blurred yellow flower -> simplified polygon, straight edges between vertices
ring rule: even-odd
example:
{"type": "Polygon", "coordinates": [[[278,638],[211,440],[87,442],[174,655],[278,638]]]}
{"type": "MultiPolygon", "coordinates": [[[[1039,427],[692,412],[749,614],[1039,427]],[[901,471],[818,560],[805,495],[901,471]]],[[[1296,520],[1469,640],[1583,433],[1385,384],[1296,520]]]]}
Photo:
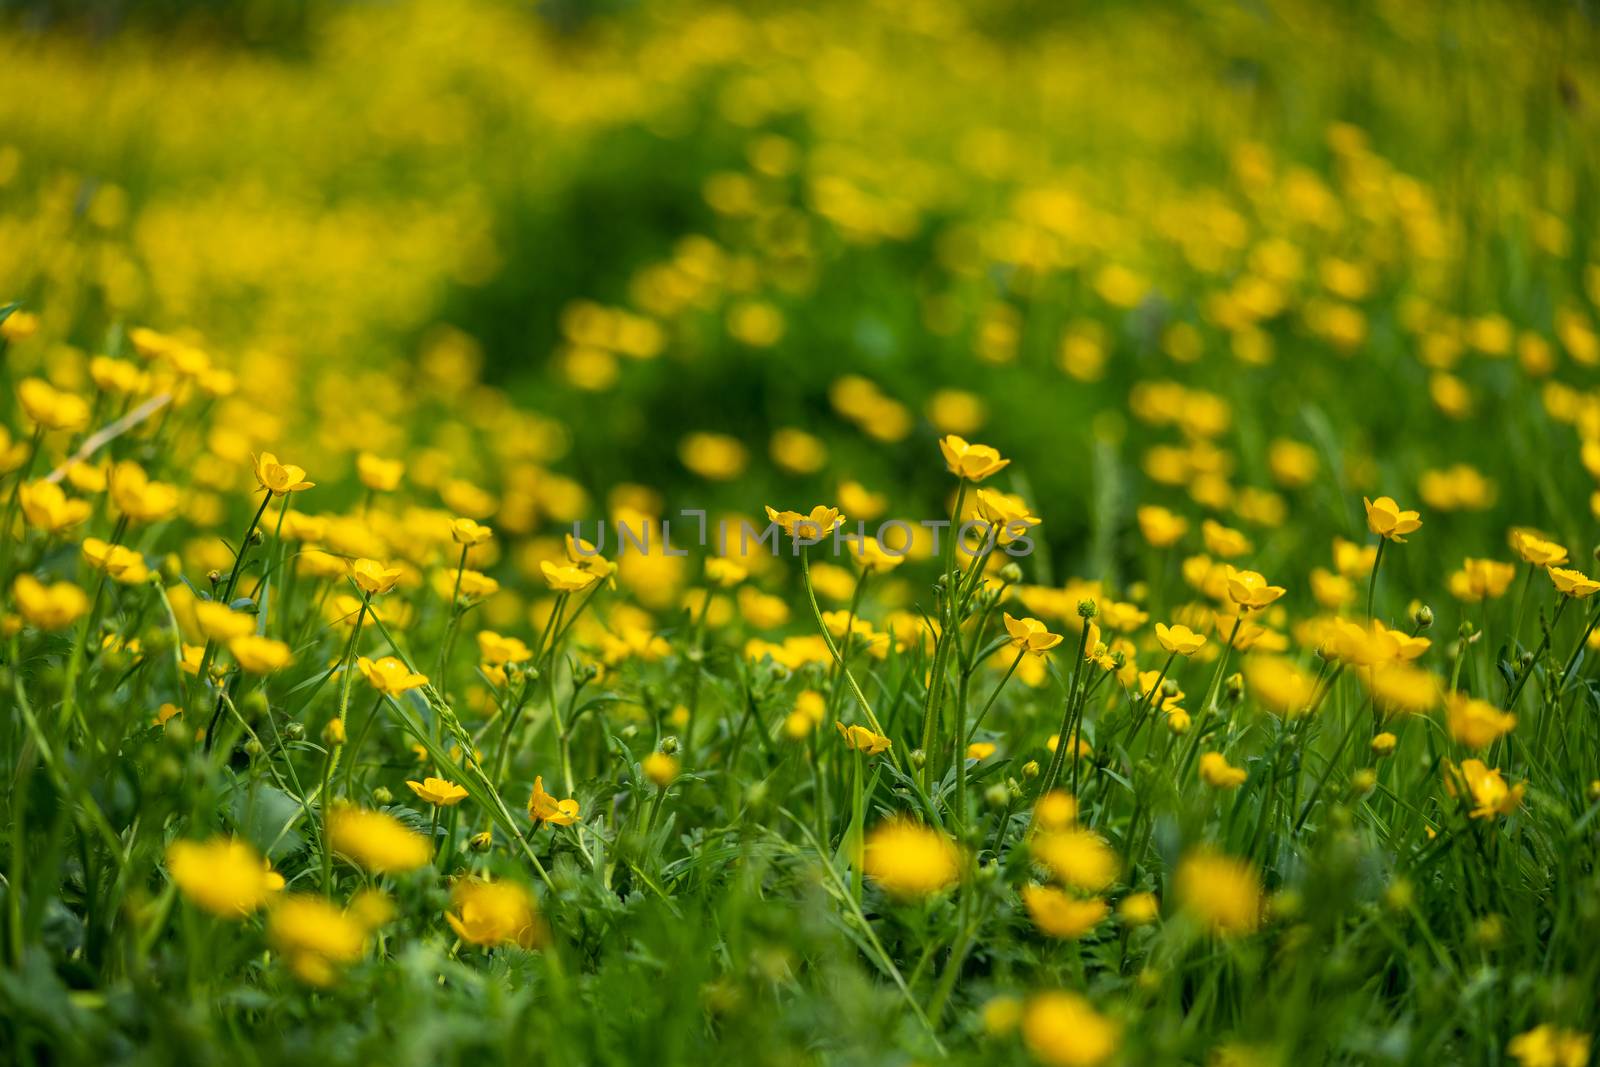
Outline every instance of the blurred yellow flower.
{"type": "Polygon", "coordinates": [[[959,853],[953,841],[943,833],[906,818],[894,818],[877,826],[867,835],[864,848],[864,870],[870,878],[892,896],[907,898],[923,897],[938,892],[955,884],[959,876],[959,853]]]}
{"type": "Polygon", "coordinates": [[[1119,1048],[1121,1033],[1119,1025],[1099,1013],[1080,994],[1064,991],[1052,991],[1035,994],[1026,1004],[1021,1025],[1024,1043],[1035,1058],[1050,1067],[1094,1067],[1109,1060],[1119,1048]]]}
{"type": "Polygon", "coordinates": [[[1225,937],[1252,933],[1259,925],[1262,907],[1262,890],[1257,870],[1245,861],[1210,851],[1199,851],[1189,855],[1179,865],[1174,882],[1177,893],[1185,909],[1213,933],[1225,937]]]}
{"type": "Polygon", "coordinates": [[[1101,898],[1079,899],[1056,887],[1028,883],[1021,889],[1021,896],[1031,919],[1036,927],[1047,936],[1064,939],[1081,938],[1109,915],[1109,905],[1101,898]]]}
{"type": "Polygon", "coordinates": [[[89,610],[89,598],[81,588],[71,582],[58,582],[47,586],[28,574],[20,574],[13,584],[13,599],[18,613],[30,624],[42,630],[53,631],[65,629],[89,610]]]}
{"type": "Polygon", "coordinates": [[[430,860],[431,844],[424,836],[410,829],[393,817],[380,812],[343,805],[330,811],[327,819],[329,844],[337,852],[349,857],[366,870],[376,873],[403,873],[422,866],[430,860]]]}
{"type": "Polygon", "coordinates": [[[197,906],[221,918],[239,921],[263,906],[284,884],[283,878],[271,870],[270,865],[249,843],[237,838],[218,836],[205,841],[177,839],[166,848],[167,871],[183,895],[197,906]]]}
{"type": "Polygon", "coordinates": [[[457,880],[451,890],[453,910],[444,917],[457,936],[469,943],[487,947],[514,945],[531,950],[545,942],[546,934],[531,894],[521,885],[505,881],[489,881],[471,877],[457,880]]]}

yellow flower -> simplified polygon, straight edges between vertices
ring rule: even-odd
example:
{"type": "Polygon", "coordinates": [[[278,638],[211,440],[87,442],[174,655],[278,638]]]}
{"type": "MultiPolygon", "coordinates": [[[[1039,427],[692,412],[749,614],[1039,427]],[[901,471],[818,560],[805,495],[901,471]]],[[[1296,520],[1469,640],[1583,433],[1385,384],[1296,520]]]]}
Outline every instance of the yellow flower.
{"type": "Polygon", "coordinates": [[[1142,535],[1153,548],[1166,548],[1176,543],[1188,531],[1188,520],[1163,507],[1150,505],[1138,507],[1136,517],[1142,535]]]}
{"type": "Polygon", "coordinates": [[[1156,922],[1160,914],[1160,904],[1155,894],[1148,892],[1136,892],[1124,897],[1118,908],[1118,915],[1125,924],[1132,926],[1147,925],[1156,922]]]}
{"type": "Polygon", "coordinates": [[[91,505],[86,501],[69,498],[57,483],[42,480],[21,485],[17,490],[18,501],[28,524],[47,533],[58,533],[85,521],[92,512],[91,505]]]}
{"type": "Polygon", "coordinates": [[[1110,1059],[1117,1051],[1121,1036],[1118,1024],[1095,1011],[1091,1004],[1079,994],[1063,991],[1049,991],[1032,996],[1025,1007],[1021,1027],[1024,1042],[1033,1056],[1050,1067],[1094,1067],[1110,1059]]]}
{"type": "Polygon", "coordinates": [[[587,588],[598,580],[598,575],[575,566],[556,564],[544,559],[539,565],[546,583],[552,590],[560,592],[576,592],[587,588]]]}
{"type": "Polygon", "coordinates": [[[1451,575],[1448,582],[1451,594],[1464,601],[1477,602],[1502,596],[1515,578],[1516,568],[1513,564],[1487,559],[1466,558],[1461,570],[1451,575]]]}
{"type": "Polygon", "coordinates": [[[231,639],[228,643],[229,650],[242,670],[252,674],[266,674],[289,665],[293,657],[289,646],[283,642],[255,634],[247,634],[231,639]]]}
{"type": "Polygon", "coordinates": [[[425,802],[434,806],[449,807],[458,804],[468,796],[468,790],[445,779],[429,776],[420,783],[410,779],[406,783],[416,796],[425,802]]]}
{"type": "Polygon", "coordinates": [[[748,569],[733,560],[722,557],[712,557],[707,560],[705,566],[705,574],[708,581],[723,588],[730,588],[745,580],[748,575],[748,569]]]}
{"type": "Polygon", "coordinates": [[[641,761],[641,771],[648,780],[661,789],[667,788],[677,778],[680,768],[680,762],[676,757],[660,751],[653,751],[641,761]]]}
{"type": "Polygon", "coordinates": [[[1286,588],[1269,585],[1259,572],[1235,569],[1230,566],[1226,572],[1226,586],[1229,599],[1244,609],[1258,609],[1266,607],[1285,594],[1286,588]]]}
{"type": "Polygon", "coordinates": [[[897,817],[876,826],[866,837],[863,866],[865,873],[890,895],[903,898],[923,897],[938,892],[956,883],[959,875],[959,854],[953,841],[943,833],[906,818],[897,817]]]}
{"type": "Polygon", "coordinates": [[[853,724],[848,726],[835,722],[847,748],[858,751],[867,756],[878,755],[892,748],[892,742],[888,737],[878,734],[863,726],[853,724]]]}
{"type": "Polygon", "coordinates": [[[885,549],[876,538],[868,536],[862,538],[854,553],[856,562],[863,572],[870,574],[883,574],[893,570],[906,560],[906,551],[895,552],[885,549]]]}
{"type": "Polygon", "coordinates": [[[536,776],[528,806],[529,817],[536,823],[547,822],[555,825],[568,826],[578,821],[580,814],[580,806],[578,800],[571,798],[559,800],[544,790],[541,776],[536,776]]]}
{"type": "Polygon", "coordinates": [[[369,929],[360,919],[343,911],[322,897],[312,894],[295,894],[282,899],[273,907],[268,920],[267,933],[269,941],[296,978],[310,985],[321,987],[329,986],[337,979],[339,968],[360,959],[365,949],[369,929]]]}
{"type": "Polygon", "coordinates": [[[1586,1067],[1589,1061],[1591,1038],[1580,1031],[1564,1029],[1545,1022],[1514,1037],[1507,1046],[1507,1052],[1518,1061],[1520,1067],[1586,1067]]]}
{"type": "Polygon", "coordinates": [[[1217,789],[1228,790],[1235,789],[1247,779],[1248,773],[1245,769],[1231,766],[1220,752],[1205,752],[1199,758],[1198,774],[1205,783],[1217,789]]]}
{"type": "Polygon", "coordinates": [[[328,840],[334,850],[349,857],[366,870],[376,873],[402,873],[422,866],[429,861],[431,849],[429,840],[385,813],[353,807],[340,807],[331,811],[328,817],[328,840]]]}
{"type": "Polygon", "coordinates": [[[1174,625],[1170,627],[1158,622],[1154,628],[1157,639],[1162,648],[1171,653],[1176,653],[1187,657],[1192,655],[1205,645],[1207,639],[1204,635],[1197,634],[1184,625],[1174,625]]]}
{"type": "Polygon", "coordinates": [[[742,473],[748,460],[747,450],[737,439],[724,434],[697,432],[685,436],[679,446],[679,458],[686,468],[705,479],[716,481],[729,481],[742,473]]]}
{"type": "Polygon", "coordinates": [[[991,446],[980,444],[970,444],[961,437],[952,434],[940,439],[939,446],[950,472],[969,481],[980,482],[1008,465],[1010,460],[1001,457],[1000,453],[991,446]]]}
{"type": "MultiPolygon", "coordinates": [[[[242,612],[234,612],[225,604],[215,601],[197,601],[193,607],[195,620],[201,632],[208,640],[224,642],[250,634],[255,631],[256,617],[242,612]]],[[[88,554],[88,542],[85,542],[85,553],[88,554]]]]}
{"type": "Polygon", "coordinates": [[[1181,862],[1175,877],[1175,886],[1185,908],[1211,932],[1220,936],[1231,936],[1252,933],[1259,925],[1262,903],[1262,891],[1257,871],[1247,862],[1210,851],[1192,853],[1181,862]]]}
{"type": "Polygon", "coordinates": [[[263,452],[258,456],[252,453],[254,475],[260,487],[275,496],[281,496],[291,492],[301,491],[314,487],[315,483],[305,480],[306,471],[300,466],[281,464],[273,453],[263,452]]]}
{"type": "Polygon", "coordinates": [[[143,469],[131,460],[118,463],[112,470],[109,477],[110,495],[115,508],[132,522],[153,523],[165,519],[176,510],[179,502],[179,494],[176,486],[150,480],[143,469]]]}
{"type": "Polygon", "coordinates": [[[992,527],[997,542],[1002,545],[1010,543],[1033,527],[1040,525],[1041,519],[1032,514],[1022,497],[986,488],[978,488],[976,495],[976,510],[979,516],[992,527]]]}
{"type": "Polygon", "coordinates": [[[516,945],[526,949],[536,948],[545,941],[546,933],[530,893],[522,885],[501,881],[492,882],[476,878],[462,878],[453,884],[451,893],[454,912],[446,912],[446,921],[462,941],[486,947],[516,945]]]}
{"type": "Polygon", "coordinates": [[[1517,716],[1505,712],[1486,701],[1470,697],[1463,693],[1455,692],[1450,695],[1446,711],[1448,729],[1453,739],[1471,749],[1483,749],[1511,731],[1517,723],[1517,716]]]}
{"type": "Polygon", "coordinates": [[[174,840],[166,850],[167,870],[174,884],[195,905],[221,918],[236,920],[244,918],[264,905],[284,884],[283,878],[272,871],[266,860],[247,842],[232,837],[215,837],[203,842],[184,839],[174,840]]]}
{"type": "Polygon", "coordinates": [[[1511,537],[1511,546],[1525,562],[1538,566],[1553,567],[1568,562],[1568,552],[1566,548],[1527,530],[1514,530],[1511,537]]]}
{"type": "Polygon", "coordinates": [[[994,743],[986,742],[972,742],[967,746],[965,758],[976,761],[981,761],[994,755],[998,748],[994,743]]]}
{"type": "Polygon", "coordinates": [[[764,508],[770,521],[792,537],[815,543],[844,522],[845,516],[836,508],[818,504],[808,513],[776,510],[769,505],[764,508]]]}
{"type": "Polygon", "coordinates": [[[40,321],[36,313],[16,309],[0,320],[0,339],[9,342],[18,342],[28,339],[36,333],[39,327],[40,321]]]}
{"type": "Polygon", "coordinates": [[[1028,652],[1040,655],[1062,643],[1063,636],[1049,632],[1043,622],[1029,616],[1018,620],[1007,613],[1003,613],[1003,621],[1010,638],[1010,646],[1022,652],[1028,652]]]}
{"type": "Polygon", "coordinates": [[[1254,547],[1248,537],[1238,531],[1208,519],[1202,523],[1202,536],[1208,552],[1213,555],[1225,559],[1235,558],[1251,552],[1254,547]]]}
{"type": "Polygon", "coordinates": [[[1498,769],[1489,769],[1480,759],[1466,759],[1457,767],[1446,760],[1444,768],[1446,790],[1452,796],[1457,796],[1463,788],[1474,805],[1470,813],[1472,818],[1491,819],[1498,815],[1509,815],[1519,808],[1526,789],[1525,783],[1508,786],[1498,769]]]}
{"type": "Polygon", "coordinates": [[[89,598],[81,588],[69,582],[59,582],[47,586],[28,574],[18,575],[13,586],[13,596],[17,611],[28,623],[42,630],[55,631],[67,628],[90,609],[89,598]]]}
{"type": "Polygon", "coordinates": [[[60,391],[41,378],[28,378],[19,383],[16,390],[18,399],[27,417],[43,429],[55,431],[71,431],[80,429],[87,425],[90,415],[89,405],[75,394],[60,391]]]}
{"type": "Polygon", "coordinates": [[[364,657],[358,657],[357,666],[361,673],[377,692],[394,696],[428,684],[427,676],[411,671],[398,657],[388,656],[375,661],[364,657]]]}
{"type": "Polygon", "coordinates": [[[1418,511],[1401,510],[1392,497],[1382,496],[1373,501],[1363,497],[1369,531],[1384,538],[1398,542],[1405,542],[1403,535],[1413,532],[1422,526],[1418,511]]]}
{"type": "Polygon", "coordinates": [[[138,552],[120,545],[114,545],[95,538],[86,538],[81,545],[81,553],[90,567],[105,573],[121,584],[135,585],[146,581],[150,572],[143,556],[138,552]]]}
{"type": "Polygon", "coordinates": [[[1101,898],[1079,899],[1058,888],[1030,883],[1022,888],[1021,895],[1030,917],[1042,933],[1055,938],[1074,939],[1085,935],[1108,916],[1110,907],[1101,898]]]}
{"type": "Polygon", "coordinates": [[[457,544],[468,547],[483,544],[492,537],[493,531],[491,527],[481,524],[470,518],[455,518],[451,524],[451,532],[452,540],[457,544]]]}
{"type": "Polygon", "coordinates": [[[1396,749],[1398,742],[1396,735],[1387,731],[1383,731],[1374,736],[1370,744],[1370,748],[1374,755],[1381,757],[1391,756],[1396,749]]]}
{"type": "Polygon", "coordinates": [[[1046,830],[1042,827],[1029,844],[1031,854],[1058,882],[1086,892],[1098,893],[1110,886],[1116,877],[1118,865],[1117,855],[1101,836],[1087,829],[1077,828],[1046,830]]]}
{"type": "Polygon", "coordinates": [[[1376,707],[1387,715],[1420,713],[1433,707],[1439,700],[1439,681],[1430,672],[1398,663],[1384,664],[1360,674],[1360,678],[1367,687],[1376,707]]]}
{"type": "Polygon", "coordinates": [[[532,652],[523,641],[514,637],[506,637],[488,630],[478,632],[477,638],[481,656],[487,662],[497,666],[509,663],[520,663],[532,658],[532,652]]]}
{"type": "Polygon", "coordinates": [[[349,569],[350,575],[359,589],[368,596],[383,594],[392,590],[402,575],[401,569],[388,566],[378,561],[368,558],[358,558],[351,563],[349,569]]]}
{"type": "Polygon", "coordinates": [[[1600,583],[1576,570],[1556,567],[1548,567],[1547,571],[1552,581],[1560,594],[1575,599],[1583,599],[1600,590],[1600,583]]]}
{"type": "MultiPolygon", "coordinates": [[[[387,492],[397,488],[404,474],[405,466],[404,461],[386,459],[369,452],[361,452],[357,457],[357,473],[359,479],[365,487],[376,492],[387,492]]],[[[297,486],[292,488],[309,488],[309,484],[303,487],[297,486]]],[[[300,471],[298,476],[303,477],[304,472],[300,471]]],[[[297,468],[285,468],[292,471],[297,468]]]]}

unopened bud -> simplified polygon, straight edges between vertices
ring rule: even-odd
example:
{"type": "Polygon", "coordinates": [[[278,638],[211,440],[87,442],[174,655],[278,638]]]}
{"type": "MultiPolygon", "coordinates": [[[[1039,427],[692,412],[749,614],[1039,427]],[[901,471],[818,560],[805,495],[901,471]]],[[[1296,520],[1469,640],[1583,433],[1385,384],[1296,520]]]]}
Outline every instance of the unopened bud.
{"type": "Polygon", "coordinates": [[[923,749],[919,748],[914,750],[910,753],[910,762],[914,768],[920,769],[925,766],[927,758],[923,749]]]}
{"type": "Polygon", "coordinates": [[[387,787],[379,786],[373,790],[373,798],[374,802],[380,805],[390,805],[393,801],[393,794],[387,787]]]}
{"type": "Polygon", "coordinates": [[[1038,778],[1041,772],[1040,766],[1037,760],[1029,760],[1023,765],[1022,770],[1024,778],[1030,780],[1038,778]]]}
{"type": "Polygon", "coordinates": [[[306,730],[304,724],[297,722],[291,722],[282,730],[286,738],[293,741],[303,740],[306,735],[306,730]]]}
{"type": "Polygon", "coordinates": [[[1098,612],[1097,604],[1093,599],[1087,598],[1080,600],[1077,606],[1077,613],[1080,618],[1087,620],[1096,616],[1098,612]]]}
{"type": "Polygon", "coordinates": [[[1014,562],[1007,562],[1000,570],[999,575],[1002,581],[1010,586],[1022,582],[1023,574],[1021,567],[1014,562]]]}
{"type": "Polygon", "coordinates": [[[493,844],[493,836],[491,831],[482,831],[472,836],[469,840],[469,846],[473,852],[483,853],[489,851],[493,844]]]}
{"type": "Polygon", "coordinates": [[[1433,610],[1425,604],[1418,607],[1411,617],[1419,633],[1431,628],[1435,620],[1433,610]]]}
{"type": "Polygon", "coordinates": [[[672,755],[676,753],[680,746],[679,740],[676,736],[668,735],[661,740],[660,747],[660,751],[668,755],[672,755]]]}

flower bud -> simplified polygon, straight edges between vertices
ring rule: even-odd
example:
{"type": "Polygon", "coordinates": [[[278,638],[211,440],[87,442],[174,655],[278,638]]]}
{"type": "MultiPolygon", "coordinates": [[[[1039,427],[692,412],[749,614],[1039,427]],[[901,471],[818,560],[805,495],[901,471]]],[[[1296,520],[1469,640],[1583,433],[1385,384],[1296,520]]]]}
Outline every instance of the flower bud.
{"type": "Polygon", "coordinates": [[[283,732],[285,737],[290,740],[295,741],[303,740],[306,735],[306,730],[304,724],[297,722],[291,722],[284,728],[283,732]]]}
{"type": "Polygon", "coordinates": [[[1397,736],[1390,732],[1384,731],[1375,736],[1371,742],[1371,750],[1375,756],[1380,758],[1392,755],[1397,745],[1397,736]]]}
{"type": "Polygon", "coordinates": [[[381,806],[385,806],[393,803],[393,795],[387,787],[379,786],[373,790],[373,799],[375,803],[381,806]]]}
{"type": "Polygon", "coordinates": [[[1002,581],[1008,585],[1020,584],[1023,578],[1022,568],[1014,562],[1007,562],[1000,570],[999,575],[1002,581]]]}
{"type": "Polygon", "coordinates": [[[1377,782],[1377,773],[1375,769],[1369,768],[1363,768],[1356,771],[1351,777],[1350,789],[1353,796],[1364,796],[1372,792],[1377,782]]]}
{"type": "Polygon", "coordinates": [[[1419,633],[1431,628],[1435,620],[1433,611],[1428,605],[1424,604],[1417,607],[1412,616],[1412,620],[1419,633]]]}
{"type": "Polygon", "coordinates": [[[207,578],[211,586],[214,588],[221,582],[222,578],[221,572],[215,568],[207,572],[207,578]]]}
{"type": "Polygon", "coordinates": [[[1011,801],[1011,791],[1005,783],[997,782],[990,785],[984,792],[985,803],[990,807],[997,810],[1004,809],[1011,801]]]}
{"type": "Polygon", "coordinates": [[[1077,613],[1079,617],[1086,620],[1094,618],[1097,614],[1098,610],[1096,602],[1090,598],[1085,598],[1080,600],[1077,606],[1077,613]]]}
{"type": "Polygon", "coordinates": [[[1024,778],[1030,780],[1038,778],[1041,772],[1040,766],[1037,760],[1029,760],[1023,765],[1022,770],[1024,778]]]}
{"type": "Polygon", "coordinates": [[[252,737],[247,740],[243,746],[245,753],[253,759],[258,758],[264,753],[265,748],[261,741],[257,738],[252,737]]]}
{"type": "Polygon", "coordinates": [[[679,740],[676,736],[668,735],[661,740],[660,747],[660,751],[665,754],[670,756],[675,754],[678,750],[680,746],[679,740]]]}
{"type": "Polygon", "coordinates": [[[473,835],[469,840],[469,847],[473,852],[483,853],[489,851],[493,844],[493,834],[489,831],[483,831],[473,835]]]}
{"type": "Polygon", "coordinates": [[[925,751],[920,748],[913,750],[910,754],[910,762],[913,767],[920,769],[925,766],[927,758],[925,751]]]}
{"type": "Polygon", "coordinates": [[[324,745],[330,748],[336,748],[342,746],[346,743],[346,732],[344,719],[340,717],[333,717],[324,727],[321,735],[324,745]]]}
{"type": "Polygon", "coordinates": [[[1229,700],[1236,702],[1243,698],[1245,687],[1244,679],[1241,673],[1235,672],[1227,677],[1224,683],[1226,695],[1229,700]]]}

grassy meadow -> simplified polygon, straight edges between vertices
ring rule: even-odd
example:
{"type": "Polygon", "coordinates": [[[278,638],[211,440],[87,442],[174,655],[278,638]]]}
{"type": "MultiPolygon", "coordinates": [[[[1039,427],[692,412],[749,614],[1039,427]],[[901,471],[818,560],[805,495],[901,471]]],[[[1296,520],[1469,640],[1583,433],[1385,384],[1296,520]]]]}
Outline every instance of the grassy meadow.
{"type": "Polygon", "coordinates": [[[0,1062],[23,1065],[546,1064],[1482,1065],[1585,1067],[1600,1014],[1600,35],[1587,5],[1481,2],[1051,4],[1014,0],[833,3],[20,0],[0,14],[0,1062]]]}

